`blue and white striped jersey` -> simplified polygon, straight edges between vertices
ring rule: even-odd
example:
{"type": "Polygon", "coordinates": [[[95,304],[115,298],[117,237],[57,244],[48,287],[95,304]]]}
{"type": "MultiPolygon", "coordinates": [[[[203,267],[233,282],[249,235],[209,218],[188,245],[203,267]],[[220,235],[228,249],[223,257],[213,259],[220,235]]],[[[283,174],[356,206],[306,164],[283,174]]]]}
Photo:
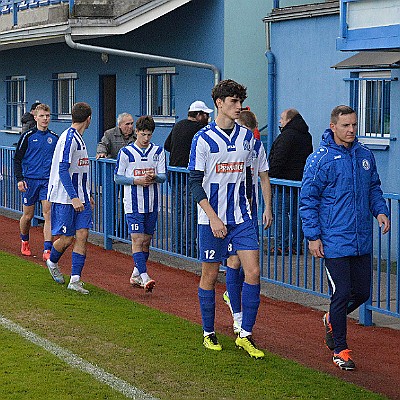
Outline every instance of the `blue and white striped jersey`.
{"type": "Polygon", "coordinates": [[[253,195],[252,200],[252,214],[253,218],[257,216],[258,202],[259,191],[258,190],[259,185],[258,184],[259,172],[265,172],[269,170],[269,167],[264,146],[259,139],[255,139],[255,144],[252,156],[252,161],[251,165],[252,173],[253,195]]]}
{"type": "Polygon", "coordinates": [[[69,173],[74,189],[82,203],[90,202],[89,164],[89,160],[86,146],[82,137],[76,129],[70,127],[62,133],[57,143],[53,156],[49,182],[48,196],[48,200],[55,203],[66,204],[72,204],[71,199],[60,179],[59,168],[61,162],[70,164],[69,173]]]}
{"type": "MultiPolygon", "coordinates": [[[[144,150],[139,148],[134,143],[122,148],[119,152],[115,170],[115,174],[131,178],[133,183],[133,178],[143,176],[148,171],[153,171],[157,175],[166,173],[166,168],[165,153],[162,147],[152,143],[144,150]]],[[[124,207],[125,213],[147,213],[160,210],[160,183],[154,183],[147,187],[139,185],[124,185],[124,207]]]]}
{"type": "MultiPolygon", "coordinates": [[[[246,167],[251,166],[252,157],[255,140],[251,131],[236,123],[230,136],[219,128],[214,121],[198,132],[193,138],[188,169],[205,172],[202,185],[210,204],[221,220],[226,224],[238,224],[250,218],[250,208],[246,196],[246,167]]],[[[209,220],[203,209],[198,205],[198,224],[209,224],[209,220]]]]}

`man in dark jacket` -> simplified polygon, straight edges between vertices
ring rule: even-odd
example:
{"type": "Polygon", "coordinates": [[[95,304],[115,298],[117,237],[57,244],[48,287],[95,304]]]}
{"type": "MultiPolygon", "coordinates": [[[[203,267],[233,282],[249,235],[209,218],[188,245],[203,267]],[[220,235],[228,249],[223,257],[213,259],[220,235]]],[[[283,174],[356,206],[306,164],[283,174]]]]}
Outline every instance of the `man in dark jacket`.
{"type": "MultiPolygon", "coordinates": [[[[308,130],[308,126],[299,112],[295,109],[287,109],[282,112],[280,120],[280,127],[281,133],[275,140],[272,146],[269,156],[269,177],[275,178],[298,181],[302,180],[304,168],[307,158],[313,151],[311,135],[308,130]]],[[[300,219],[298,217],[298,188],[290,190],[287,186],[283,197],[283,187],[278,187],[272,192],[275,196],[274,200],[274,204],[276,212],[274,234],[275,232],[275,248],[272,250],[280,255],[284,252],[287,254],[291,251],[294,254],[301,251],[301,246],[304,236],[302,232],[300,219]],[[290,203],[292,205],[291,232],[289,222],[290,203]],[[282,235],[282,217],[284,222],[284,231],[282,235]],[[301,227],[297,233],[297,226],[301,227]],[[290,233],[293,235],[290,239],[290,233]]]]}
{"type": "Polygon", "coordinates": [[[300,210],[305,235],[309,242],[310,253],[316,258],[324,258],[331,295],[329,312],[325,314],[323,320],[325,327],[325,341],[327,346],[333,353],[333,363],[343,370],[353,370],[355,365],[347,345],[347,315],[352,312],[369,299],[372,279],[371,268],[372,241],[373,235],[372,216],[376,218],[384,234],[390,230],[389,212],[383,194],[374,156],[371,150],[361,144],[356,138],[357,118],[355,111],[347,106],[341,105],[334,108],[331,113],[330,128],[324,132],[320,146],[308,159],[304,172],[300,200],[300,210]]]}
{"type": "Polygon", "coordinates": [[[30,111],[23,114],[21,118],[21,125],[22,123],[21,133],[23,133],[32,128],[36,127],[36,121],[34,117],[34,111],[36,107],[41,103],[37,101],[31,105],[30,111]]]}
{"type": "MultiPolygon", "coordinates": [[[[190,250],[191,244],[196,242],[197,227],[196,206],[192,201],[191,197],[187,199],[186,194],[188,174],[184,172],[173,171],[170,175],[169,181],[171,186],[172,200],[173,237],[178,239],[173,242],[173,250],[185,255],[195,255],[190,250]]],[[[193,137],[199,131],[208,123],[209,117],[213,110],[206,105],[203,101],[197,100],[189,106],[187,118],[180,121],[175,124],[167,138],[164,145],[164,149],[170,153],[169,161],[169,165],[175,167],[188,168],[190,150],[193,137]]]]}

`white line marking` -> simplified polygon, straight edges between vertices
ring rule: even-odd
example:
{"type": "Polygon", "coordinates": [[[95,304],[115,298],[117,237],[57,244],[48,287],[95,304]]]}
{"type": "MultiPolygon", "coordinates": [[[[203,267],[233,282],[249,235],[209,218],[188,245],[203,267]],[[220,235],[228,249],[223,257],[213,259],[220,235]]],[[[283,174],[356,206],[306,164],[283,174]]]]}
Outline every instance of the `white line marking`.
{"type": "Polygon", "coordinates": [[[9,330],[18,334],[29,341],[43,348],[71,366],[91,375],[97,380],[108,385],[108,386],[124,395],[128,398],[139,400],[155,400],[157,399],[138,389],[127,382],[86,361],[73,353],[59,346],[44,338],[42,338],[32,332],[13,322],[7,319],[0,314],[0,324],[9,330]]]}

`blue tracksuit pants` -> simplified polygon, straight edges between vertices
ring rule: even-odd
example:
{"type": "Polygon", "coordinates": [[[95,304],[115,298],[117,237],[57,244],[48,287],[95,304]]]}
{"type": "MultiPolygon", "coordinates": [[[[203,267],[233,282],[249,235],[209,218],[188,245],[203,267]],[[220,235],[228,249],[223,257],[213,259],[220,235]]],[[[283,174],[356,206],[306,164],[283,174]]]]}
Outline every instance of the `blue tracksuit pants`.
{"type": "Polygon", "coordinates": [[[335,345],[334,353],[338,354],[339,352],[348,348],[346,339],[347,333],[347,315],[358,308],[362,304],[368,300],[370,296],[371,286],[371,254],[359,256],[352,256],[337,258],[326,258],[325,263],[328,279],[329,286],[331,290],[330,319],[335,345]]]}

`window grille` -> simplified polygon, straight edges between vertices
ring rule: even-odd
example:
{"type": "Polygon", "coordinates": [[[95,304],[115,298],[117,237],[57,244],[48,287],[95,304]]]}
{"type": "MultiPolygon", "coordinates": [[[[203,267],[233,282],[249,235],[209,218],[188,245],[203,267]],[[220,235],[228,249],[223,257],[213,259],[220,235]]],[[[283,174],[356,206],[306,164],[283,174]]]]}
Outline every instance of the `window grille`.
{"type": "Polygon", "coordinates": [[[394,81],[390,76],[390,71],[378,71],[374,72],[363,72],[356,75],[359,75],[345,80],[350,82],[350,105],[357,111],[358,117],[358,135],[361,136],[379,138],[390,138],[390,97],[391,81],[394,81]]]}
{"type": "Polygon", "coordinates": [[[13,130],[20,130],[21,126],[21,116],[25,113],[26,95],[26,76],[11,76],[6,79],[6,127],[13,130]]]}
{"type": "Polygon", "coordinates": [[[60,73],[53,75],[53,113],[55,114],[55,118],[60,119],[71,119],[72,107],[75,102],[76,94],[76,87],[77,73],[60,73]]]}
{"type": "Polygon", "coordinates": [[[143,102],[143,113],[145,114],[152,115],[156,122],[175,122],[175,117],[176,113],[175,106],[175,67],[159,67],[157,68],[147,68],[146,71],[144,86],[145,90],[144,91],[145,100],[143,102]]]}

